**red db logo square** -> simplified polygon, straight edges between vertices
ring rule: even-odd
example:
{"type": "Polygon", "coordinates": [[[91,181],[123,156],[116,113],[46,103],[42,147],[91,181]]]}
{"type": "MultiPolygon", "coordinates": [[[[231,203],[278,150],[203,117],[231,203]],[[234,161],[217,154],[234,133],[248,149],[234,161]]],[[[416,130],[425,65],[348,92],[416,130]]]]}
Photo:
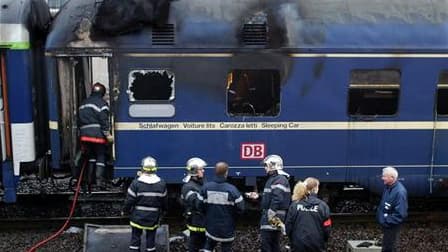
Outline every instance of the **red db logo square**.
{"type": "Polygon", "coordinates": [[[241,159],[245,160],[250,159],[263,159],[265,156],[265,144],[263,143],[242,143],[241,146],[241,159]]]}

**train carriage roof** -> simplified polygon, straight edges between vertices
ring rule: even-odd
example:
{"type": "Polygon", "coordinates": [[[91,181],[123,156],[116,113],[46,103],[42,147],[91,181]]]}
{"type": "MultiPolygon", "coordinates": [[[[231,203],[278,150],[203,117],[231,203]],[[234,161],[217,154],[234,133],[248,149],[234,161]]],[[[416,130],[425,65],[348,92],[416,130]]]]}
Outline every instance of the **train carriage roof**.
{"type": "Polygon", "coordinates": [[[162,21],[156,18],[157,6],[145,6],[147,0],[138,1],[134,0],[118,1],[128,6],[112,6],[117,11],[109,18],[99,11],[101,4],[94,0],[72,0],[61,9],[53,25],[47,43],[47,51],[85,50],[103,48],[123,50],[155,49],[159,50],[186,49],[226,49],[249,48],[313,50],[397,50],[446,51],[448,47],[448,0],[268,0],[178,0],[174,1],[160,0],[170,4],[168,18],[162,21]],[[115,26],[125,26],[124,30],[105,30],[100,28],[115,26]],[[154,14],[155,19],[143,20],[137,15],[154,14]],[[129,26],[122,23],[129,21],[129,26]]]}
{"type": "Polygon", "coordinates": [[[51,21],[51,17],[48,6],[44,0],[0,0],[0,48],[23,49],[28,49],[32,40],[37,36],[37,37],[41,38],[45,36],[51,21]]]}

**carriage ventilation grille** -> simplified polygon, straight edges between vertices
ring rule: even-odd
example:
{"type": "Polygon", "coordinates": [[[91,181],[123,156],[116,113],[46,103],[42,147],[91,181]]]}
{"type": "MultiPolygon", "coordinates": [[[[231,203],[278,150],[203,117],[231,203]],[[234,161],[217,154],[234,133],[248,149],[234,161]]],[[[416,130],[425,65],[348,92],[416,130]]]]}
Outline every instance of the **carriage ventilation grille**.
{"type": "Polygon", "coordinates": [[[172,24],[165,24],[160,26],[152,28],[152,44],[155,45],[174,45],[175,43],[175,32],[174,25],[172,24]]]}
{"type": "Polygon", "coordinates": [[[246,45],[266,45],[267,43],[267,29],[266,24],[244,24],[243,29],[243,43],[246,45]]]}

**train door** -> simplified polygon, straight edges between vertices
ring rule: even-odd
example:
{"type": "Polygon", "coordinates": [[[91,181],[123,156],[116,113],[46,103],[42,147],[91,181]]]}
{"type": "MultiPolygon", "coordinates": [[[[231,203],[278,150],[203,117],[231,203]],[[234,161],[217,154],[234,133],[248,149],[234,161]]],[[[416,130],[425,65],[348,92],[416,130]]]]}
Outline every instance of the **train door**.
{"type": "Polygon", "coordinates": [[[96,82],[103,83],[106,87],[107,91],[105,97],[106,101],[110,102],[109,93],[109,57],[74,56],[72,57],[62,57],[57,59],[60,102],[60,123],[61,149],[60,153],[61,157],[61,165],[66,165],[71,166],[71,161],[75,159],[76,154],[79,149],[77,122],[77,117],[79,105],[85,98],[89,96],[92,84],[96,82]]]}
{"type": "Polygon", "coordinates": [[[398,107],[400,88],[400,71],[391,69],[377,70],[361,70],[352,70],[351,72],[348,96],[349,132],[348,137],[348,159],[347,180],[365,185],[367,185],[374,190],[380,190],[372,187],[377,184],[379,170],[387,161],[390,151],[389,147],[393,141],[392,135],[389,130],[384,130],[384,126],[389,121],[397,120],[395,118],[398,111],[398,107]]]}
{"type": "Polygon", "coordinates": [[[430,193],[439,194],[444,192],[446,195],[448,187],[448,121],[448,69],[440,73],[436,92],[435,119],[433,137],[433,147],[429,178],[430,184],[430,193]]]}

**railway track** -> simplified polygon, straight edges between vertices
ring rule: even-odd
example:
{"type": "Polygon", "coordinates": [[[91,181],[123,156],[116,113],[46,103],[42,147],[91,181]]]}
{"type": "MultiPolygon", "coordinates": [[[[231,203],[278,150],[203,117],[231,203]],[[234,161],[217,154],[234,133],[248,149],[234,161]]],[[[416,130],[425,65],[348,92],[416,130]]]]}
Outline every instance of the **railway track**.
{"type": "MultiPolygon", "coordinates": [[[[53,217],[51,218],[16,218],[0,219],[0,230],[10,230],[33,229],[47,229],[56,228],[62,225],[66,219],[65,217],[53,217]]],[[[129,223],[128,218],[121,216],[111,216],[109,217],[73,217],[70,222],[70,225],[74,226],[83,227],[85,223],[92,223],[104,225],[125,225],[129,223]]]]}
{"type": "MultiPolygon", "coordinates": [[[[433,211],[429,212],[410,212],[406,222],[411,223],[432,223],[430,222],[447,223],[448,221],[448,213],[443,211],[433,211]]],[[[333,222],[337,224],[340,223],[348,224],[355,223],[376,223],[376,214],[374,213],[359,214],[339,213],[334,213],[330,216],[332,216],[333,222]]]]}
{"type": "MultiPolygon", "coordinates": [[[[66,217],[34,218],[25,218],[4,218],[0,219],[0,230],[11,230],[35,228],[54,228],[62,224],[66,219],[66,217]]],[[[91,223],[105,225],[126,225],[130,222],[127,216],[106,216],[84,217],[78,217],[72,217],[70,224],[73,226],[83,227],[87,223],[91,223]]],[[[332,217],[334,225],[343,224],[376,224],[376,217],[374,213],[360,214],[333,213],[332,217]]],[[[409,216],[406,222],[409,223],[448,223],[448,213],[444,212],[414,212],[409,214],[409,216]]],[[[182,216],[172,216],[165,218],[164,223],[171,225],[179,226],[183,221],[182,216]]],[[[258,226],[258,218],[252,218],[249,220],[242,218],[246,225],[251,226],[258,226]]]]}

